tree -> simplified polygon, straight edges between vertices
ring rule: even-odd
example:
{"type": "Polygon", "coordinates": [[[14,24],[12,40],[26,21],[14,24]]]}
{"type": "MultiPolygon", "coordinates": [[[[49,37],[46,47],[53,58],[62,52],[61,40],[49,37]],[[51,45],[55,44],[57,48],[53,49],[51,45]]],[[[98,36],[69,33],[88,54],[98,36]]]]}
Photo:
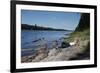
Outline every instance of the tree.
{"type": "Polygon", "coordinates": [[[82,13],[81,16],[79,23],[75,30],[76,31],[82,31],[86,29],[90,28],[90,14],[88,13],[82,13]]]}

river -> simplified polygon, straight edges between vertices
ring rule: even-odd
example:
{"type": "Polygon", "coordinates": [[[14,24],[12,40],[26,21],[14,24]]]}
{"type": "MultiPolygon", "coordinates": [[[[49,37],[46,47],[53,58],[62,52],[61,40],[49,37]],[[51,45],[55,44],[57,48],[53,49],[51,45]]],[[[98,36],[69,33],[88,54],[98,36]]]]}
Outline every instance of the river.
{"type": "MultiPolygon", "coordinates": [[[[21,33],[21,49],[23,50],[27,49],[25,50],[31,49],[35,49],[39,47],[44,45],[45,43],[47,46],[47,48],[52,48],[53,42],[57,41],[59,44],[60,45],[63,40],[64,37],[68,37],[71,32],[72,31],[45,31],[41,30],[43,31],[28,30],[22,30],[21,33]]],[[[23,56],[25,53],[25,51],[22,51],[23,56]]],[[[26,53],[31,53],[27,51],[26,51],[26,53]]]]}

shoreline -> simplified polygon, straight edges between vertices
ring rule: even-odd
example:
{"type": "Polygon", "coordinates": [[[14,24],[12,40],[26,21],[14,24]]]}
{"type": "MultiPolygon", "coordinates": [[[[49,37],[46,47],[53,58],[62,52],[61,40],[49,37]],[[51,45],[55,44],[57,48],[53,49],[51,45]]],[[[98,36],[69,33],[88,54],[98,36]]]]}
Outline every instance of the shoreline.
{"type": "MultiPolygon", "coordinates": [[[[61,41],[65,39],[62,37],[57,40],[49,41],[48,40],[47,44],[45,40],[41,40],[41,42],[37,43],[40,45],[36,47],[38,48],[31,48],[21,49],[22,54],[26,54],[23,52],[28,52],[35,51],[40,48],[47,48],[48,51],[52,49],[57,42],[57,46],[61,46],[61,43],[64,41],[61,41]],[[41,45],[41,43],[42,43],[42,44],[41,45]]],[[[38,41],[37,40],[37,42],[38,42],[38,41]]],[[[27,56],[28,56],[28,55],[27,54],[27,56]]]]}
{"type": "Polygon", "coordinates": [[[75,44],[75,46],[71,46],[64,48],[60,47],[62,48],[56,48],[58,49],[54,48],[53,48],[49,50],[48,50],[45,48],[41,48],[41,47],[36,50],[35,49],[35,53],[31,55],[27,56],[21,57],[21,61],[22,63],[33,62],[33,63],[36,62],[42,62],[57,61],[65,61],[74,60],[78,60],[89,59],[88,55],[87,57],[86,55],[84,59],[83,57],[85,56],[83,55],[84,56],[81,55],[85,53],[82,53],[82,49],[79,49],[85,45],[86,47],[86,44],[90,41],[88,40],[84,40],[86,41],[81,41],[81,45],[80,46],[76,46],[75,44]]]}

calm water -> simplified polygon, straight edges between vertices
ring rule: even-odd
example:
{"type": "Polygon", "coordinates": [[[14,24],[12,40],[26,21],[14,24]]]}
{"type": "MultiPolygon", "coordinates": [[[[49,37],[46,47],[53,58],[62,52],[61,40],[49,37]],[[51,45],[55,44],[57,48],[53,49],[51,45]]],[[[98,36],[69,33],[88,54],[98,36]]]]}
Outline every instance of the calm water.
{"type": "MultiPolygon", "coordinates": [[[[72,32],[64,31],[37,31],[29,30],[25,30],[21,32],[21,46],[22,50],[25,49],[35,49],[39,47],[40,46],[44,45],[46,43],[47,44],[47,48],[52,48],[52,44],[54,41],[58,41],[59,43],[59,44],[63,41],[63,37],[68,36],[67,34],[70,34],[72,32]]],[[[25,51],[24,52],[25,54],[25,51]]],[[[28,51],[27,52],[28,54],[28,51]]]]}

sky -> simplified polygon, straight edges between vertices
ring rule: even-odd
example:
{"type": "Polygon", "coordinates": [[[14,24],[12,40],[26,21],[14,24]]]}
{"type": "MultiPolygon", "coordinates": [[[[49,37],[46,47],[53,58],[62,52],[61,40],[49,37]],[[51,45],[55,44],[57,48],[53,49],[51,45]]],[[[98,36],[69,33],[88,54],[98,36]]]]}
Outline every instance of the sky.
{"type": "Polygon", "coordinates": [[[75,29],[78,24],[80,19],[81,13],[73,12],[60,12],[56,11],[58,12],[54,11],[44,11],[30,10],[21,10],[21,23],[24,24],[34,25],[37,24],[38,26],[49,27],[59,29],[74,30],[75,30],[75,29]]]}

